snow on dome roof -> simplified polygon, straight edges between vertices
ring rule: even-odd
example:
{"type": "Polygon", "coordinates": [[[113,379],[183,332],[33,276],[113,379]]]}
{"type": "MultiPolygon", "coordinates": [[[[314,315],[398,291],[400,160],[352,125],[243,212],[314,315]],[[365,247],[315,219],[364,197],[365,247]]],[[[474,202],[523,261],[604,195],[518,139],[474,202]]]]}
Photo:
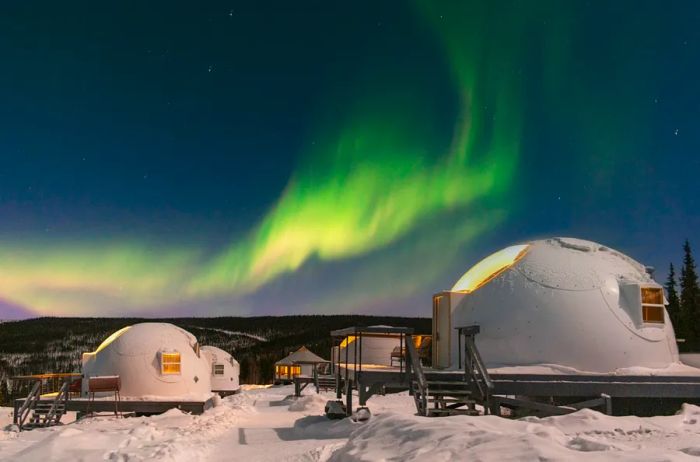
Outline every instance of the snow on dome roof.
{"type": "Polygon", "coordinates": [[[197,344],[197,339],[190,333],[172,324],[166,323],[140,323],[132,326],[118,337],[114,342],[119,354],[125,356],[135,356],[143,354],[144,351],[148,351],[153,348],[160,348],[165,345],[187,344],[194,349],[197,344]]]}
{"type": "Polygon", "coordinates": [[[590,290],[602,287],[610,275],[621,281],[629,280],[634,281],[653,282],[644,266],[624,254],[594,242],[574,238],[558,237],[508,247],[488,256],[469,269],[452,287],[451,291],[469,293],[478,289],[510,269],[516,270],[528,279],[546,287],[568,290],[590,290]]]}
{"type": "MultiPolygon", "coordinates": [[[[486,258],[472,267],[453,287],[450,297],[451,326],[481,325],[477,342],[488,367],[545,364],[556,364],[580,370],[606,372],[628,367],[666,367],[678,359],[673,328],[664,309],[661,286],[652,279],[644,266],[626,255],[595,242],[565,237],[557,237],[509,247],[486,258]],[[642,301],[646,291],[660,294],[659,301],[642,301]]],[[[450,347],[454,363],[459,357],[458,342],[453,341],[450,347]]]]}
{"type": "Polygon", "coordinates": [[[624,254],[594,242],[571,238],[553,238],[545,240],[533,242],[527,256],[514,268],[528,279],[546,287],[567,290],[590,290],[602,288],[612,278],[620,281],[633,281],[650,283],[654,282],[647,273],[644,266],[624,254]]]}
{"type": "Polygon", "coordinates": [[[222,361],[229,360],[234,363],[239,363],[231,354],[224,350],[220,348],[214,346],[206,345],[201,347],[201,351],[206,354],[212,355],[219,360],[219,357],[222,361]]]}

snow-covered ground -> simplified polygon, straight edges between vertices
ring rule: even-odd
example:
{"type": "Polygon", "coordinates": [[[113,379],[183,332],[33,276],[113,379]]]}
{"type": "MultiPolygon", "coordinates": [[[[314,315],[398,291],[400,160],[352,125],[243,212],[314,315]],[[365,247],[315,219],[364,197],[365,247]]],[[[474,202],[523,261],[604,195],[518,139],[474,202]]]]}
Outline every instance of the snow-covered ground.
{"type": "MultiPolygon", "coordinates": [[[[17,433],[9,427],[0,432],[0,460],[45,461],[113,460],[118,461],[160,460],[175,461],[327,461],[428,460],[432,461],[465,460],[690,460],[700,455],[700,407],[685,405],[676,416],[647,418],[631,417],[610,417],[587,409],[567,416],[511,420],[495,417],[466,417],[425,418],[416,416],[412,398],[405,394],[372,397],[369,403],[373,416],[368,422],[358,423],[347,419],[331,421],[322,416],[325,403],[333,394],[316,395],[312,392],[298,400],[290,398],[293,386],[266,388],[250,387],[240,394],[218,401],[217,406],[197,417],[173,410],[159,416],[120,418],[108,416],[87,419],[57,427],[17,433]]],[[[0,429],[11,423],[10,409],[0,407],[0,429]]]]}

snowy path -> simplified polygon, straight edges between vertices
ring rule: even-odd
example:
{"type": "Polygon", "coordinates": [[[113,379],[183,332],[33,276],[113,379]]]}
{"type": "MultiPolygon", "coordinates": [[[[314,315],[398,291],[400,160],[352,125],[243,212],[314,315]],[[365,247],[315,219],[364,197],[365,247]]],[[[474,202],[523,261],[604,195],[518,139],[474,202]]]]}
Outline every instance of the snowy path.
{"type": "Polygon", "coordinates": [[[258,461],[276,461],[285,460],[304,461],[327,460],[333,450],[343,444],[357,425],[347,420],[341,421],[330,421],[320,414],[328,397],[310,395],[297,402],[286,399],[292,390],[289,386],[250,394],[247,399],[252,401],[246,409],[247,414],[239,426],[228,431],[212,442],[212,449],[209,453],[207,460],[215,462],[220,461],[230,461],[233,453],[241,460],[258,461]]]}
{"type": "MultiPolygon", "coordinates": [[[[471,417],[428,418],[415,416],[412,398],[406,394],[374,396],[369,403],[373,416],[367,423],[355,423],[348,419],[331,421],[322,416],[324,404],[331,394],[316,395],[312,393],[298,400],[289,399],[293,387],[252,388],[222,401],[199,417],[172,410],[159,416],[121,419],[106,417],[87,419],[63,426],[26,432],[0,431],[0,461],[143,461],[150,460],[173,461],[295,461],[346,462],[388,460],[424,461],[479,460],[489,461],[516,460],[590,461],[595,460],[697,460],[700,455],[700,407],[687,405],[675,416],[646,418],[606,416],[595,411],[585,410],[566,416],[512,420],[489,416],[471,417]]],[[[7,408],[0,408],[0,429],[10,420],[7,408]]]]}

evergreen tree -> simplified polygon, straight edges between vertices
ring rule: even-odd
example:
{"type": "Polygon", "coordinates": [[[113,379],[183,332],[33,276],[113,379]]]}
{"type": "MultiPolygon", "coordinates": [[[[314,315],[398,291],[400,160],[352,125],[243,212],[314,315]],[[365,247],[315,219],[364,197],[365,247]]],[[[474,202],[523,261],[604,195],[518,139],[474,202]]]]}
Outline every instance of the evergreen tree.
{"type": "Polygon", "coordinates": [[[665,285],[666,293],[668,301],[669,302],[667,308],[670,318],[678,338],[685,338],[685,327],[682,322],[680,308],[680,301],[677,289],[677,285],[675,271],[672,262],[669,266],[668,278],[665,285]]]}
{"type": "Polygon", "coordinates": [[[689,242],[686,240],[684,246],[684,258],[680,281],[681,292],[680,297],[680,303],[681,321],[686,333],[686,343],[692,349],[697,349],[700,338],[700,289],[696,267],[689,242]]]}

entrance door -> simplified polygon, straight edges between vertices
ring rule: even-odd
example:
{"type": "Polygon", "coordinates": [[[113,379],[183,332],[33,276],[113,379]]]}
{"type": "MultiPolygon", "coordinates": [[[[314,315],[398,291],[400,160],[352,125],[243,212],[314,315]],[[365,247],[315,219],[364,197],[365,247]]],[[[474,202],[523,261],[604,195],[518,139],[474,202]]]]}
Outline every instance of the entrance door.
{"type": "Polygon", "coordinates": [[[432,362],[434,368],[450,368],[451,317],[450,302],[450,293],[440,293],[433,296],[432,340],[433,344],[432,349],[432,362]]]}

